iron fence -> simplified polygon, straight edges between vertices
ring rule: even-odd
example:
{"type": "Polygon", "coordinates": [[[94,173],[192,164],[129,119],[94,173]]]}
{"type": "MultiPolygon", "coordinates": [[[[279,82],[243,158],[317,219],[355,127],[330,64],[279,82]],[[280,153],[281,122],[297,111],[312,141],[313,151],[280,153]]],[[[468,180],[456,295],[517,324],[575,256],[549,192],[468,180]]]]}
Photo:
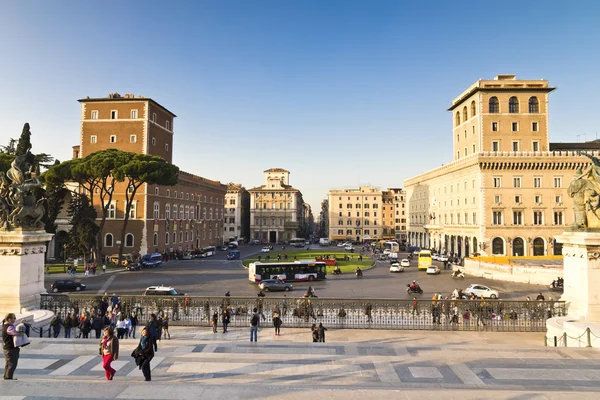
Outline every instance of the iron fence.
{"type": "Polygon", "coordinates": [[[320,298],[248,297],[196,297],[188,296],[166,297],[144,296],[120,296],[116,297],[80,294],[68,295],[46,294],[41,297],[41,307],[63,317],[68,313],[95,315],[110,312],[136,313],[140,324],[146,323],[151,313],[167,315],[171,326],[210,326],[211,317],[215,311],[220,315],[225,308],[230,311],[230,327],[248,327],[255,307],[262,316],[262,325],[271,326],[273,313],[278,312],[285,327],[309,327],[314,323],[322,323],[329,328],[420,330],[498,331],[531,332],[546,331],[546,318],[564,316],[568,313],[564,302],[554,301],[460,300],[437,300],[361,299],[320,298]]]}

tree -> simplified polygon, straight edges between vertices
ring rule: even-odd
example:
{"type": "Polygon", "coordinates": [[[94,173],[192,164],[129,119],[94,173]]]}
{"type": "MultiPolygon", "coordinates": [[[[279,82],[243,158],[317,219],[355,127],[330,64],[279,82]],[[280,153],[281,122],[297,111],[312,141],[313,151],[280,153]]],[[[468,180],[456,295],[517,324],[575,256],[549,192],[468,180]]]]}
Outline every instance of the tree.
{"type": "Polygon", "coordinates": [[[99,232],[99,228],[96,224],[97,213],[95,209],[90,203],[88,198],[84,195],[74,194],[68,206],[68,214],[70,218],[70,223],[72,227],[69,233],[68,251],[72,255],[82,256],[85,263],[87,263],[88,255],[93,247],[99,232]]]}
{"type": "Polygon", "coordinates": [[[143,154],[134,154],[131,158],[129,162],[122,164],[113,171],[113,176],[117,181],[126,183],[125,194],[126,199],[124,221],[121,233],[121,242],[119,250],[119,265],[121,265],[123,252],[125,244],[125,236],[133,202],[138,189],[144,184],[170,186],[176,185],[178,181],[179,168],[176,166],[167,162],[161,157],[143,154]]]}

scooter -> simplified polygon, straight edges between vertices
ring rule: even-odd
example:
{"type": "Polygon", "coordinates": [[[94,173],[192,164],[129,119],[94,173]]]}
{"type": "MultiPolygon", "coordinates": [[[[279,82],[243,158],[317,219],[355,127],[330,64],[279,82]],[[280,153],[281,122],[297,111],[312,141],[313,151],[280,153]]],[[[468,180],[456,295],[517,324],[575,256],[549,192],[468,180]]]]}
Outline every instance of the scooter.
{"type": "Polygon", "coordinates": [[[407,284],[407,293],[410,294],[423,294],[423,289],[422,291],[421,287],[417,287],[417,289],[415,290],[412,288],[410,284],[407,284]]]}
{"type": "Polygon", "coordinates": [[[363,273],[361,269],[360,271],[356,271],[356,278],[361,278],[363,277],[363,273]]]}
{"type": "Polygon", "coordinates": [[[564,288],[564,285],[562,280],[560,281],[553,281],[551,285],[549,285],[549,290],[559,292],[563,292],[564,288]]]}
{"type": "Polygon", "coordinates": [[[463,279],[465,278],[465,274],[463,272],[459,272],[455,271],[452,275],[452,279],[463,279]]]}

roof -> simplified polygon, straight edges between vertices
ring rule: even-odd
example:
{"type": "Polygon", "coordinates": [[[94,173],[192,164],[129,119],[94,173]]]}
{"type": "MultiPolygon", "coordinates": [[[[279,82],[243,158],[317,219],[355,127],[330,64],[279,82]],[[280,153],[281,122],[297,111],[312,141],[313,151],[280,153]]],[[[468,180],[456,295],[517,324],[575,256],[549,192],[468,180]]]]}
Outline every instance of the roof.
{"type": "Polygon", "coordinates": [[[570,142],[562,143],[549,143],[549,150],[552,151],[569,150],[567,151],[586,150],[600,150],[600,140],[593,140],[595,141],[568,143],[570,142]]]}
{"type": "Polygon", "coordinates": [[[268,169],[263,172],[283,172],[290,173],[290,172],[282,168],[270,168],[272,169],[268,169]]]}
{"type": "Polygon", "coordinates": [[[162,105],[151,98],[140,96],[128,95],[122,96],[117,93],[109,95],[111,97],[95,98],[90,98],[89,96],[83,99],[79,99],[78,102],[82,103],[95,102],[124,102],[131,101],[129,102],[144,101],[148,101],[153,103],[174,117],[178,117],[175,114],[162,105]]]}

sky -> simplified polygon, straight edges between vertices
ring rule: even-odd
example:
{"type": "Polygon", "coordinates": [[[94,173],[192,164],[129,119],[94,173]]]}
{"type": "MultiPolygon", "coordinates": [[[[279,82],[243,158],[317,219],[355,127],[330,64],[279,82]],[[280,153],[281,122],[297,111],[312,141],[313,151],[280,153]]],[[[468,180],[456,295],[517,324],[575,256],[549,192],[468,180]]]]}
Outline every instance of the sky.
{"type": "Polygon", "coordinates": [[[47,152],[64,162],[71,157],[73,145],[79,144],[80,98],[130,93],[153,98],[178,116],[174,123],[174,163],[185,171],[224,183],[235,182],[250,188],[263,183],[263,170],[276,167],[290,170],[290,184],[301,191],[316,217],[328,190],[371,185],[382,189],[404,186],[404,180],[452,161],[452,116],[447,110],[454,98],[478,79],[493,79],[496,75],[509,73],[523,79],[546,79],[558,89],[550,94],[550,141],[569,142],[598,139],[600,117],[594,101],[600,81],[600,2],[592,1],[496,2],[308,0],[121,1],[105,0],[101,2],[20,0],[0,2],[0,145],[18,137],[25,122],[31,123],[33,152],[47,152]]]}

